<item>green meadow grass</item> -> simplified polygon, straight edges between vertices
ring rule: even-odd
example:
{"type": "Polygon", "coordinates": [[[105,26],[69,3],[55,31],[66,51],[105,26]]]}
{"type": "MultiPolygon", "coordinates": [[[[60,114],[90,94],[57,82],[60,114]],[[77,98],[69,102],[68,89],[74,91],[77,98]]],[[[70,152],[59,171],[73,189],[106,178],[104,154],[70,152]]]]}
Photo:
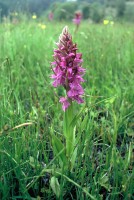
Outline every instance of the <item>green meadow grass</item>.
{"type": "MultiPolygon", "coordinates": [[[[83,55],[83,66],[86,70],[84,87],[85,91],[85,105],[75,105],[75,112],[78,112],[86,105],[76,127],[76,133],[81,135],[78,142],[78,154],[76,163],[73,172],[66,171],[63,175],[57,175],[60,191],[60,200],[65,199],[76,199],[80,200],[91,199],[90,194],[97,200],[117,200],[121,199],[125,200],[134,199],[133,195],[134,191],[133,150],[134,116],[134,27],[128,24],[121,25],[115,23],[115,26],[94,25],[84,22],[81,26],[78,33],[74,35],[74,28],[73,24],[67,24],[75,42],[77,43],[79,50],[83,55]]],[[[66,24],[62,23],[46,23],[46,30],[42,30],[37,23],[31,22],[26,22],[15,25],[11,24],[1,24],[0,27],[0,200],[19,199],[57,199],[50,186],[51,173],[41,170],[46,169],[57,169],[59,165],[58,159],[53,153],[51,142],[51,130],[60,137],[63,129],[63,112],[58,97],[65,93],[61,87],[56,89],[52,87],[51,72],[50,64],[53,60],[53,49],[56,48],[55,42],[57,42],[62,29],[66,24]]]]}

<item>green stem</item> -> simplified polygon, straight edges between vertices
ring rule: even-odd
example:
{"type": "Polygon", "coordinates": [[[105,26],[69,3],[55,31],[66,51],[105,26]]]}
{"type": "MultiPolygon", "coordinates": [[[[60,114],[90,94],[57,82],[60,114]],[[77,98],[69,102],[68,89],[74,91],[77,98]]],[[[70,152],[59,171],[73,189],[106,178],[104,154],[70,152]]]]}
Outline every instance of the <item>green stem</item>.
{"type": "Polygon", "coordinates": [[[71,104],[67,110],[66,111],[64,117],[64,133],[66,141],[66,154],[69,160],[70,160],[72,154],[74,149],[75,138],[75,134],[73,132],[73,127],[71,123],[73,119],[73,105],[71,101],[71,104]]]}

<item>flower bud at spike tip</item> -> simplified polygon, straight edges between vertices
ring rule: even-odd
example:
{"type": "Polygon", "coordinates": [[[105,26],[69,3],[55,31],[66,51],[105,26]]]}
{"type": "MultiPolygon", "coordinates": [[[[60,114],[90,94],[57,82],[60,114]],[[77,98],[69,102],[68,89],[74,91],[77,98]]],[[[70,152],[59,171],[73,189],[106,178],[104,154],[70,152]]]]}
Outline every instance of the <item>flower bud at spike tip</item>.
{"type": "Polygon", "coordinates": [[[66,92],[66,97],[61,97],[60,100],[61,104],[62,102],[62,107],[64,111],[70,106],[72,101],[76,101],[79,105],[80,104],[84,102],[81,96],[84,94],[84,90],[81,85],[82,82],[84,82],[83,76],[85,73],[85,69],[81,66],[83,61],[82,59],[82,55],[83,54],[75,52],[79,49],[77,49],[77,45],[73,43],[71,34],[68,32],[68,28],[69,27],[65,26],[59,38],[59,42],[57,43],[56,44],[58,48],[54,50],[54,62],[51,63],[53,67],[52,70],[55,73],[51,75],[51,77],[54,81],[52,86],[57,87],[61,85],[63,86],[66,92]]]}

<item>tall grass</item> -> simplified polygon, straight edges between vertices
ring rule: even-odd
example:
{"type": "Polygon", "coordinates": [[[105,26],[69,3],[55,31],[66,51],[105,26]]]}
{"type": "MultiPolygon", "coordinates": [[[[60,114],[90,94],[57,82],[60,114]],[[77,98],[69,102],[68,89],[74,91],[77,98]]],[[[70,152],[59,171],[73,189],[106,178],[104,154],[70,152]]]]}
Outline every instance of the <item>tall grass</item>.
{"type": "MultiPolygon", "coordinates": [[[[85,108],[83,114],[80,118],[75,131],[80,135],[78,143],[78,156],[73,173],[70,174],[67,170],[65,174],[61,172],[56,174],[59,182],[60,194],[60,199],[90,199],[89,192],[96,200],[103,199],[112,200],[121,199],[125,200],[132,199],[134,181],[133,160],[133,143],[134,121],[134,91],[133,87],[134,83],[134,28],[127,24],[123,25],[117,24],[113,26],[91,25],[83,22],[77,34],[73,34],[74,28],[72,24],[68,24],[74,40],[78,45],[79,50],[83,53],[84,67],[86,71],[84,87],[85,89],[85,108]]],[[[59,165],[58,159],[53,153],[51,142],[51,130],[61,138],[62,128],[63,112],[58,98],[63,92],[61,88],[55,90],[51,85],[50,74],[51,74],[50,63],[52,60],[53,49],[61,31],[65,24],[54,23],[46,24],[46,30],[41,30],[37,23],[28,22],[15,25],[11,24],[1,24],[0,27],[0,175],[1,179],[0,184],[0,199],[57,199],[50,186],[51,173],[48,169],[57,169],[59,165]]],[[[76,111],[82,109],[84,105],[80,106],[76,105],[76,111]]]]}

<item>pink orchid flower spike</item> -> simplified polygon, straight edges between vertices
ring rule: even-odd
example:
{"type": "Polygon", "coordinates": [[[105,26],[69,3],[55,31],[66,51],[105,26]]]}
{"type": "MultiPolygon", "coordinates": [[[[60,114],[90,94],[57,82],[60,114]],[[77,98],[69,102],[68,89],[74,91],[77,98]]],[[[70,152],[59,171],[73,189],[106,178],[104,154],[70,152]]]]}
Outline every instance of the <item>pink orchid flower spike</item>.
{"type": "Polygon", "coordinates": [[[85,70],[82,66],[82,62],[83,62],[82,58],[82,54],[75,52],[78,50],[77,45],[73,43],[71,34],[68,32],[68,28],[69,27],[65,26],[59,38],[59,42],[57,43],[56,44],[58,48],[54,50],[54,62],[52,62],[52,69],[54,73],[54,74],[51,75],[51,77],[54,81],[53,82],[53,87],[57,87],[61,85],[63,86],[66,92],[66,97],[61,97],[60,99],[60,103],[62,103],[62,108],[65,112],[70,105],[72,101],[76,101],[79,104],[83,103],[82,95],[84,94],[84,90],[81,85],[82,82],[84,82],[83,75],[85,74],[85,70]]]}

